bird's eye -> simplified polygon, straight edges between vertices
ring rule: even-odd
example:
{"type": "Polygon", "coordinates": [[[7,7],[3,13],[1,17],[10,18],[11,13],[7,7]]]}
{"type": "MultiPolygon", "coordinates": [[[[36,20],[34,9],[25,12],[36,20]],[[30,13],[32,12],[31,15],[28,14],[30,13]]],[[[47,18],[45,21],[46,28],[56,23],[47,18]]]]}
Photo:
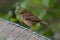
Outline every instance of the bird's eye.
{"type": "Polygon", "coordinates": [[[24,14],[24,12],[19,13],[22,14],[24,14]]]}
{"type": "Polygon", "coordinates": [[[20,14],[24,14],[28,12],[27,10],[23,10],[20,12],[20,14]]]}

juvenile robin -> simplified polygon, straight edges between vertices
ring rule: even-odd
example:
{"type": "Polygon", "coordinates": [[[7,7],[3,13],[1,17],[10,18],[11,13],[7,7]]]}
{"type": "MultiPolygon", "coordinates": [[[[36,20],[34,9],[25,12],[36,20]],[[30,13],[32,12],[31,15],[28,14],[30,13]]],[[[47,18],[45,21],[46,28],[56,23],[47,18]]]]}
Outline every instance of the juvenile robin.
{"type": "Polygon", "coordinates": [[[34,25],[38,23],[42,24],[47,25],[47,23],[43,21],[36,16],[32,14],[33,13],[27,10],[28,9],[24,9],[20,11],[19,15],[21,16],[22,20],[26,25],[31,26],[31,27],[30,29],[33,30],[31,29],[33,24],[34,25]]]}

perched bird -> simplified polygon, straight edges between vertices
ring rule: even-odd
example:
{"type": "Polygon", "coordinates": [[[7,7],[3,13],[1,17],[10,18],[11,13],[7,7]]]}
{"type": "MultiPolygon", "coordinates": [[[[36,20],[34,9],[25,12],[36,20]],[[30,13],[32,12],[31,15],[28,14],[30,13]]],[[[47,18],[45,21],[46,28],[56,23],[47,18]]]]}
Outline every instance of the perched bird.
{"type": "Polygon", "coordinates": [[[24,9],[20,11],[19,14],[20,15],[22,19],[25,24],[32,27],[32,25],[34,25],[38,23],[42,24],[47,25],[47,23],[43,21],[36,16],[31,13],[33,12],[26,10],[28,9],[24,9]]]}

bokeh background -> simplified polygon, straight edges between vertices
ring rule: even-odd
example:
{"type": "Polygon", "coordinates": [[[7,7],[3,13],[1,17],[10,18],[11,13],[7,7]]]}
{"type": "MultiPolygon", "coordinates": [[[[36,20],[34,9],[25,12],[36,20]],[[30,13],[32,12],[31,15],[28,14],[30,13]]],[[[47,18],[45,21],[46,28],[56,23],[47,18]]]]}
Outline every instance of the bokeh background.
{"type": "Polygon", "coordinates": [[[6,19],[12,22],[13,22],[17,23],[27,28],[31,28],[29,27],[25,24],[24,24],[22,20],[18,14],[18,12],[22,10],[22,8],[29,10],[36,16],[41,19],[47,22],[48,24],[48,26],[44,27],[41,28],[43,29],[38,29],[38,26],[41,26],[39,24],[35,25],[37,26],[32,29],[36,30],[34,31],[42,35],[52,39],[53,40],[60,40],[60,0],[0,0],[0,18],[6,19]]]}

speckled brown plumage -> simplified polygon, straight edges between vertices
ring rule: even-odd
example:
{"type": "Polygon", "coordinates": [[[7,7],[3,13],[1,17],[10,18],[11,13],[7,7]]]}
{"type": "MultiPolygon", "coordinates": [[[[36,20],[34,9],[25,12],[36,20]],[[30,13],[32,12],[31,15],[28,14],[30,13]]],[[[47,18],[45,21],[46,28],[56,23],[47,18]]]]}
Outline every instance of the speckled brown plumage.
{"type": "Polygon", "coordinates": [[[34,26],[35,25],[38,23],[45,25],[46,25],[48,24],[44,21],[43,21],[36,16],[32,14],[33,13],[25,9],[24,9],[20,11],[19,14],[22,19],[22,20],[26,25],[30,26],[30,28],[29,32],[33,32],[30,30],[34,30],[32,29],[34,26]]]}
{"type": "MultiPolygon", "coordinates": [[[[21,10],[23,11],[20,11],[19,15],[20,15],[24,23],[28,25],[29,26],[36,25],[34,24],[39,23],[43,21],[41,20],[36,16],[32,14],[33,13],[25,9],[21,10]]],[[[45,24],[44,22],[43,24],[45,24]]]]}

